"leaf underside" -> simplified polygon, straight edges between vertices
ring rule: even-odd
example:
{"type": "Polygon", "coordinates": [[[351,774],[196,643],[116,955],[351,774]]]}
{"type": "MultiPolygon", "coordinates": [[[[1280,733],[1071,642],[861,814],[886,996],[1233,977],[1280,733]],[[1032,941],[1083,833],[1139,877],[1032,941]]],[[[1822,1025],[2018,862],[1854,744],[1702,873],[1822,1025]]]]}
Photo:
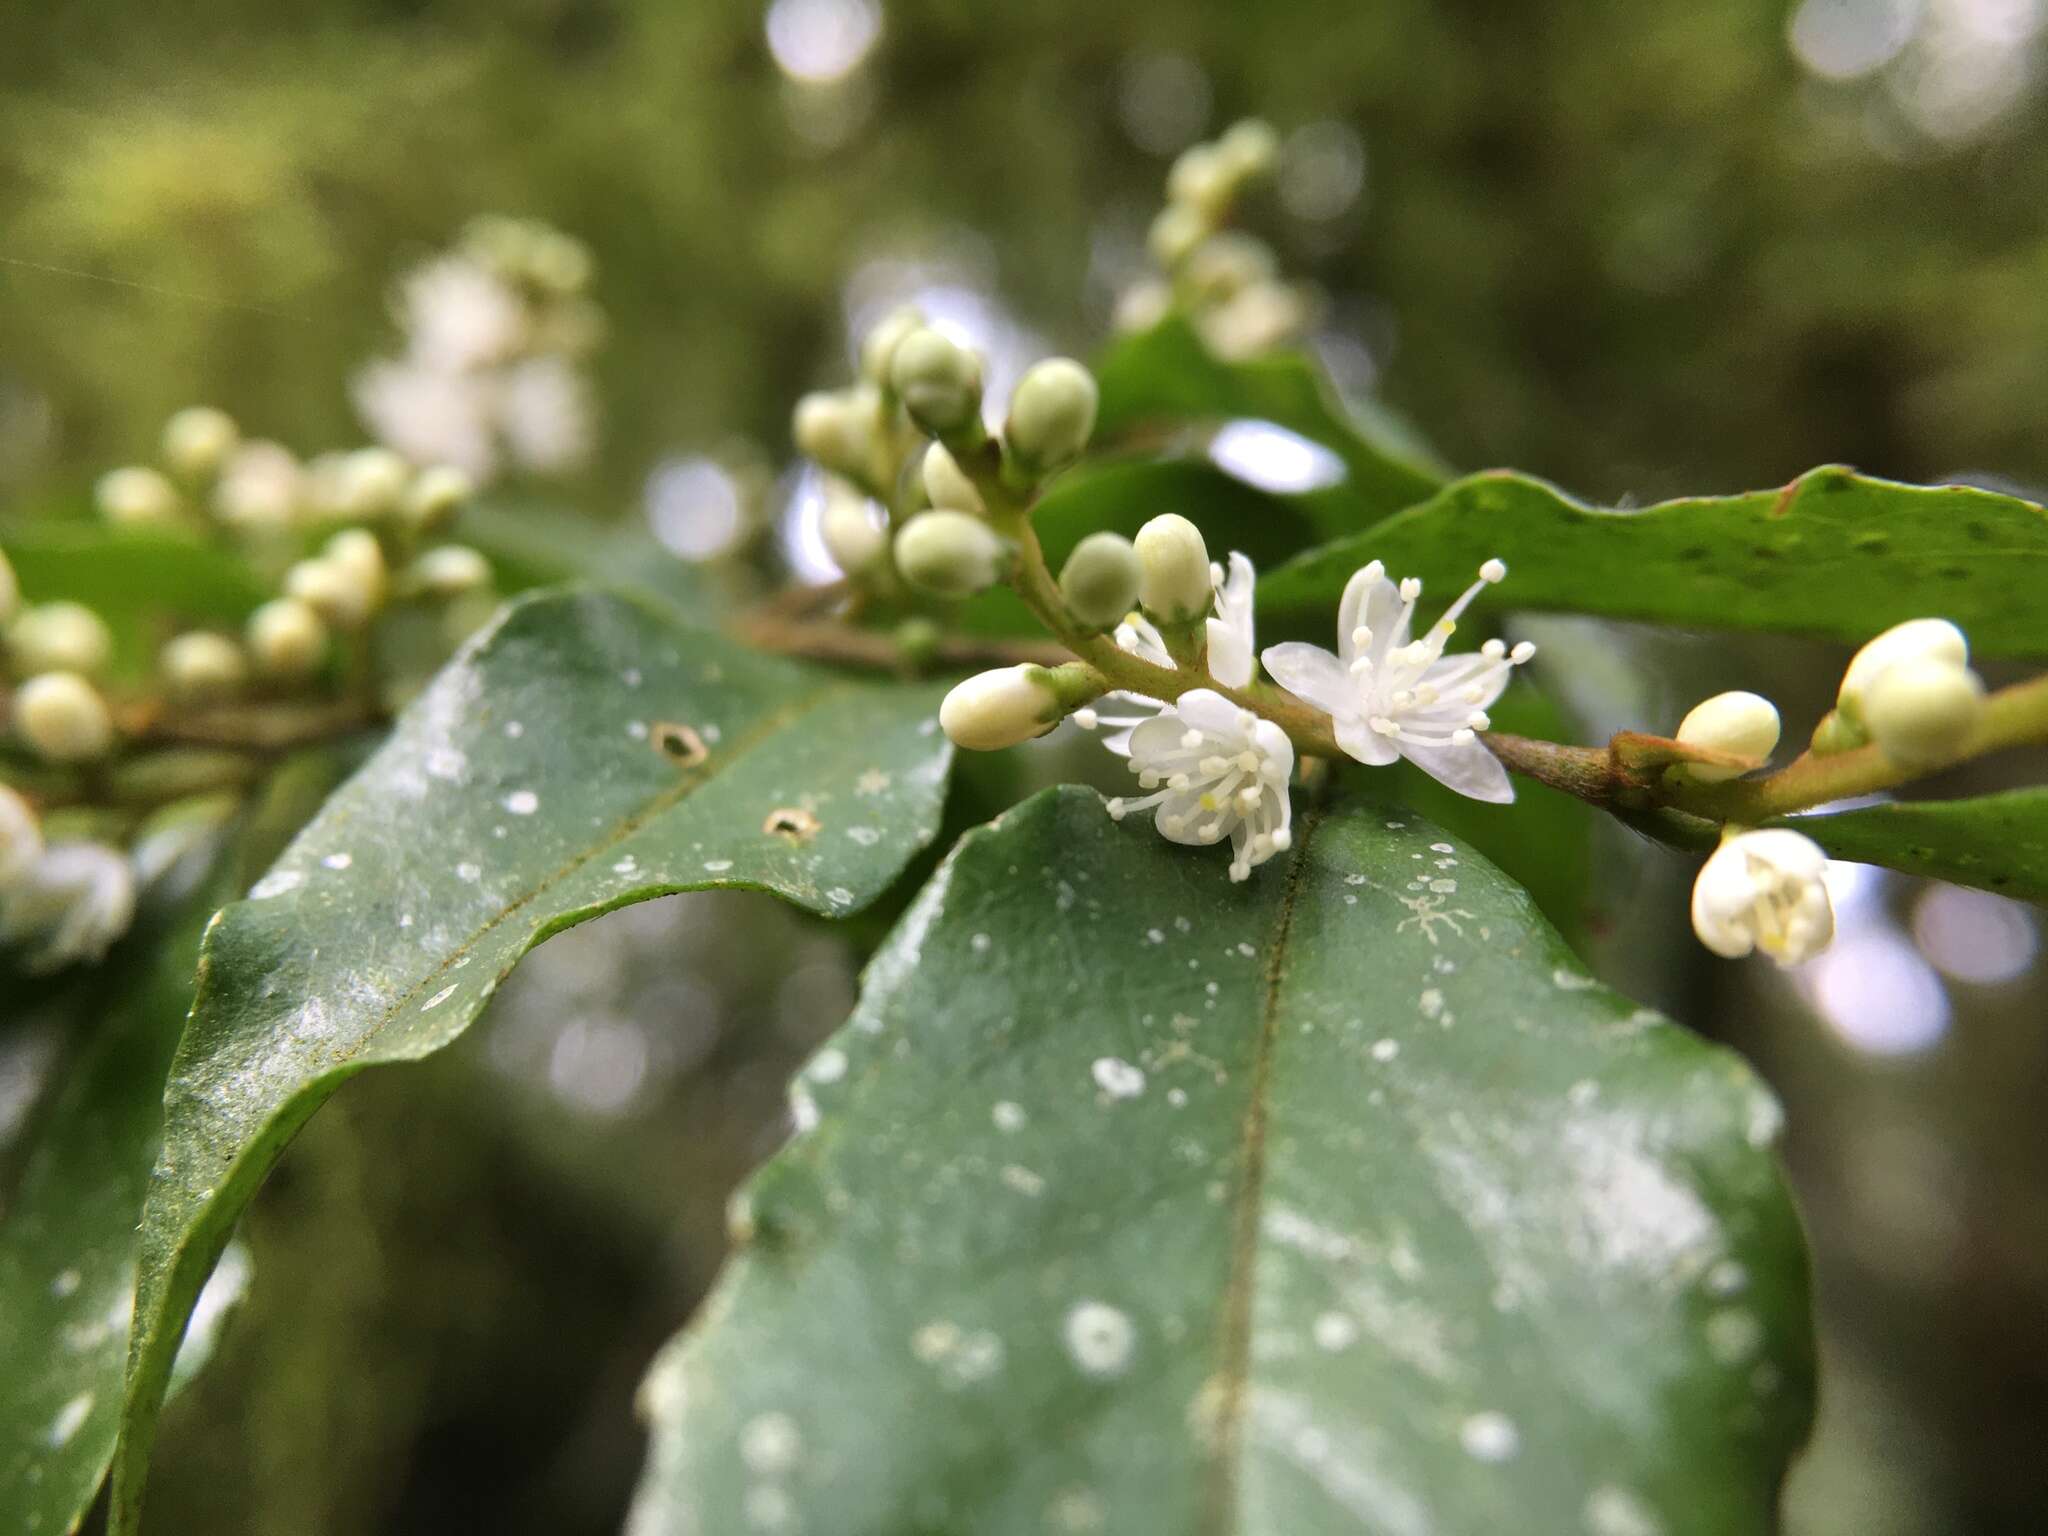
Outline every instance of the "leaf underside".
{"type": "Polygon", "coordinates": [[[1980,888],[2027,902],[2048,903],[2048,788],[2037,787],[1957,800],[1892,803],[1827,814],[1785,818],[1774,824],[1793,827],[1812,837],[1836,858],[1884,865],[1904,872],[1980,888]]]}
{"type": "Polygon", "coordinates": [[[1587,979],[1518,887],[1412,814],[1354,806],[1300,822],[1295,851],[1233,887],[1214,858],[1109,820],[1091,792],[1050,790],[965,839],[871,964],[855,1018],[807,1067],[796,1090],[800,1137],[757,1176],[735,1209],[744,1249],[698,1320],[657,1362],[643,1393],[654,1436],[631,1536],[769,1528],[839,1533],[1113,1531],[1179,1533],[1764,1532],[1812,1401],[1803,1245],[1770,1145],[1778,1107],[1739,1061],[1587,979]]]}
{"type": "Polygon", "coordinates": [[[240,1213],[299,1125],[347,1078],[366,1066],[422,1058],[459,1037],[521,954],[553,932],[622,904],[676,891],[724,886],[768,890],[823,916],[850,914],[880,894],[937,829],[950,749],[935,723],[936,689],[867,685],[758,654],[614,596],[571,592],[518,603],[435,679],[374,758],[332,798],[253,891],[214,922],[201,955],[198,998],[166,1091],[164,1152],[149,1186],[112,1529],[132,1532],[166,1371],[196,1294],[240,1213]]]}
{"type": "Polygon", "coordinates": [[[1430,500],[1268,572],[1258,586],[1261,620],[1323,623],[1353,571],[1377,557],[1397,576],[1416,575],[1441,603],[1469,584],[1483,559],[1498,556],[1509,564],[1510,580],[1484,595],[1479,606],[1555,610],[1700,628],[1772,631],[1859,643],[1896,622],[1927,615],[1949,617],[1965,629],[1978,655],[2048,656],[2048,607],[2038,599],[2048,572],[2048,510],[2019,498],[1970,488],[1905,486],[1830,467],[1811,472],[1781,491],[1671,501],[1630,513],[1590,507],[1531,477],[1494,471],[1458,480],[1430,500]]]}

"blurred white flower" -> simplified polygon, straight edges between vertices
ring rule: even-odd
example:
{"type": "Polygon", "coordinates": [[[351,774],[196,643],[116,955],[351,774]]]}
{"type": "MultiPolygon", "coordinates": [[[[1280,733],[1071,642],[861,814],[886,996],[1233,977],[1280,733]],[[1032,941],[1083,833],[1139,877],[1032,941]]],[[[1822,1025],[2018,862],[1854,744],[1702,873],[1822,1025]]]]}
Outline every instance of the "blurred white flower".
{"type": "Polygon", "coordinates": [[[353,383],[355,406],[374,437],[417,463],[451,464],[480,483],[491,478],[497,467],[487,380],[466,374],[441,372],[416,363],[381,360],[363,367],[353,383]]]}
{"type": "Polygon", "coordinates": [[[498,427],[511,458],[522,468],[547,474],[572,469],[586,461],[592,445],[594,414],[587,386],[580,372],[560,357],[542,356],[514,365],[503,374],[500,393],[498,427]]]}
{"type": "Polygon", "coordinates": [[[416,268],[402,281],[399,318],[408,336],[410,356],[417,364],[440,371],[462,371],[506,362],[524,347],[530,330],[526,307],[518,294],[482,265],[460,256],[444,256],[416,268]]]}
{"type": "Polygon", "coordinates": [[[0,944],[23,947],[22,968],[30,974],[48,973],[80,961],[97,961],[130,926],[135,911],[135,879],[128,860],[119,851],[95,842],[51,844],[0,900],[0,944]]]}

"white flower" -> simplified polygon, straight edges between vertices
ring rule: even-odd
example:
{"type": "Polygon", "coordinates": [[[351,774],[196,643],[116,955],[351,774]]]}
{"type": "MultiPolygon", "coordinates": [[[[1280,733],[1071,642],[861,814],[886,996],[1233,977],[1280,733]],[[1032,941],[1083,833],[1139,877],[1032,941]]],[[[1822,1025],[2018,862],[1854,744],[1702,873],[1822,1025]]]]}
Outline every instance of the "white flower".
{"type": "Polygon", "coordinates": [[[550,474],[575,468],[588,458],[594,434],[593,411],[585,379],[572,365],[560,357],[542,356],[522,362],[504,372],[499,403],[498,425],[511,457],[524,469],[550,474]]]}
{"type": "Polygon", "coordinates": [[[1526,641],[1509,650],[1500,640],[1489,640],[1479,652],[1444,658],[1443,649],[1461,613],[1485,586],[1505,578],[1505,566],[1496,559],[1483,564],[1479,578],[1418,641],[1408,637],[1421,582],[1411,577],[1395,586],[1377,560],[1353,575],[1340,604],[1338,654],[1296,641],[1268,648],[1261,656],[1271,677],[1309,704],[1330,714],[1337,741],[1346,753],[1368,765],[1386,765],[1403,756],[1454,790],[1475,799],[1504,803],[1515,797],[1504,768],[1476,736],[1491,726],[1485,711],[1505,689],[1513,666],[1527,662],[1536,649],[1526,641]]]}
{"type": "Polygon", "coordinates": [[[116,850],[94,842],[51,844],[0,901],[0,943],[29,945],[20,964],[30,974],[52,972],[77,961],[97,961],[131,924],[135,906],[135,880],[128,860],[116,850]]]}
{"type": "Polygon", "coordinates": [[[1822,951],[1834,935],[1834,916],[1824,877],[1827,856],[1811,839],[1787,828],[1732,832],[1704,864],[1694,886],[1691,907],[1692,922],[1699,939],[1714,953],[1733,959],[1759,948],[1782,966],[1794,965],[1822,951]]]}
{"type": "Polygon", "coordinates": [[[404,279],[398,314],[415,360],[434,371],[458,371],[501,362],[523,348],[528,331],[525,306],[517,294],[482,265],[459,256],[447,256],[422,264],[404,279]]]}
{"type": "Polygon", "coordinates": [[[487,380],[464,373],[445,371],[414,362],[379,360],[366,365],[354,378],[351,389],[356,408],[374,438],[415,462],[452,465],[479,484],[492,478],[498,462],[492,422],[492,392],[487,380]]]}
{"type": "Polygon", "coordinates": [[[1156,806],[1155,827],[1168,840],[1189,845],[1210,845],[1228,838],[1234,851],[1229,873],[1232,881],[1246,880],[1252,868],[1291,846],[1288,784],[1294,762],[1292,746],[1283,730],[1210,689],[1184,692],[1174,704],[1136,726],[1129,735],[1129,767],[1150,794],[1136,800],[1112,799],[1107,804],[1113,819],[1156,806]]]}
{"type": "MultiPolygon", "coordinates": [[[[1206,620],[1207,669],[1214,681],[1238,689],[1250,685],[1255,669],[1255,639],[1253,609],[1255,570],[1247,556],[1232,552],[1227,567],[1211,562],[1210,573],[1217,616],[1206,620]]],[[[1076,712],[1075,721],[1085,729],[1106,728],[1103,745],[1117,755],[1129,755],[1132,729],[1158,715],[1166,707],[1161,701],[1127,691],[1107,693],[1093,709],[1076,712]]],[[[1115,641],[1122,650],[1165,668],[1175,665],[1156,626],[1135,613],[1115,630],[1115,641]]]]}

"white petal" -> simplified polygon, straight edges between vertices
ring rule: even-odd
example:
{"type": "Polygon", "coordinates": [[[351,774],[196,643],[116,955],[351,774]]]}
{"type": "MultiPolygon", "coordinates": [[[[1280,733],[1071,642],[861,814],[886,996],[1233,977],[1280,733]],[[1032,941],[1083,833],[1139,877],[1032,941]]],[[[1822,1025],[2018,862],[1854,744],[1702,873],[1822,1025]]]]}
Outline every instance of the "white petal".
{"type": "Polygon", "coordinates": [[[1482,801],[1505,804],[1514,800],[1514,791],[1506,771],[1495,756],[1475,739],[1462,746],[1421,746],[1405,743],[1401,745],[1401,754],[1457,793],[1482,801]]]}
{"type": "Polygon", "coordinates": [[[1305,642],[1287,642],[1267,648],[1261,656],[1268,672],[1277,683],[1313,707],[1340,719],[1357,715],[1361,689],[1337,655],[1305,642]]]}
{"type": "Polygon", "coordinates": [[[1175,711],[1187,724],[1207,734],[1235,739],[1243,735],[1238,723],[1241,707],[1220,694],[1208,689],[1196,689],[1184,693],[1175,701],[1175,711]]]}
{"type": "Polygon", "coordinates": [[[1355,716],[1335,721],[1335,734],[1339,746],[1356,760],[1370,766],[1383,766],[1393,763],[1400,755],[1400,750],[1393,739],[1371,729],[1364,719],[1355,716]]]}
{"type": "Polygon", "coordinates": [[[1269,760],[1268,771],[1283,787],[1293,768],[1294,756],[1292,742],[1278,725],[1261,719],[1256,725],[1252,734],[1253,744],[1269,760]]]}
{"type": "Polygon", "coordinates": [[[1250,683],[1254,669],[1251,637],[1248,624],[1243,632],[1218,618],[1210,618],[1206,623],[1207,645],[1207,664],[1210,675],[1225,686],[1244,687],[1250,683]]]}
{"type": "Polygon", "coordinates": [[[1141,763],[1179,751],[1180,740],[1188,726],[1173,710],[1166,710],[1157,716],[1135,727],[1129,741],[1130,755],[1141,763]]]}
{"type": "Polygon", "coordinates": [[[1160,804],[1155,815],[1155,826],[1161,836],[1179,844],[1190,846],[1207,846],[1199,834],[1200,827],[1215,819],[1214,814],[1206,812],[1201,808],[1198,794],[1190,790],[1168,795],[1160,804]],[[1168,830],[1168,821],[1178,819],[1179,831],[1168,830]]]}
{"type": "Polygon", "coordinates": [[[1134,616],[1119,625],[1116,634],[1118,645],[1127,652],[1160,666],[1171,667],[1174,663],[1156,626],[1141,616],[1134,616]],[[1126,644],[1126,634],[1131,638],[1126,644]]]}
{"type": "Polygon", "coordinates": [[[1361,624],[1372,630],[1372,641],[1368,652],[1377,660],[1384,657],[1389,650],[1408,641],[1409,625],[1405,622],[1395,622],[1403,607],[1396,584],[1384,576],[1369,580],[1363,567],[1348,583],[1340,604],[1338,635],[1340,656],[1347,663],[1355,658],[1357,652],[1351,637],[1361,624]]]}
{"type": "Polygon", "coordinates": [[[1136,725],[1154,717],[1167,706],[1146,696],[1124,691],[1114,691],[1099,698],[1095,707],[1099,718],[1105,728],[1099,738],[1103,747],[1115,755],[1129,757],[1132,734],[1136,725]]]}

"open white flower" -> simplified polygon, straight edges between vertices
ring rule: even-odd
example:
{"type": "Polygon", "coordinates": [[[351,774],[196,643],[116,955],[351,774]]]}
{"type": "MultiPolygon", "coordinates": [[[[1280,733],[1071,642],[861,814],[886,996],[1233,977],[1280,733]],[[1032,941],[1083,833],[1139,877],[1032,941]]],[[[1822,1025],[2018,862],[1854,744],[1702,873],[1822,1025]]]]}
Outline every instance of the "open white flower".
{"type": "Polygon", "coordinates": [[[1114,819],[1156,806],[1155,827],[1168,840],[1189,845],[1209,845],[1229,838],[1234,854],[1229,872],[1232,881],[1246,880],[1252,868],[1291,846],[1288,786],[1294,763],[1293,747],[1283,730],[1210,689],[1184,692],[1175,703],[1130,731],[1129,767],[1150,794],[1138,799],[1111,798],[1107,806],[1114,819]]]}
{"type": "Polygon", "coordinates": [[[21,968],[31,974],[45,974],[79,961],[97,961],[130,926],[135,912],[135,879],[128,860],[119,851],[98,843],[73,842],[49,845],[0,901],[0,944],[22,947],[21,968]]]}
{"type": "Polygon", "coordinates": [[[1486,585],[1505,579],[1505,565],[1490,559],[1481,568],[1480,577],[1419,640],[1410,641],[1410,627],[1422,583],[1412,576],[1397,584],[1387,579],[1378,560],[1355,573],[1340,604],[1338,653],[1297,641],[1276,645],[1261,653],[1268,672],[1282,686],[1332,717],[1336,739],[1347,754],[1368,765],[1386,765],[1403,756],[1460,794],[1484,801],[1509,802],[1515,795],[1504,768],[1476,736],[1491,726],[1485,711],[1505,691],[1512,667],[1528,661],[1536,648],[1525,641],[1511,649],[1491,639],[1477,652],[1445,658],[1442,651],[1463,611],[1486,585]]]}
{"type": "MultiPolygon", "coordinates": [[[[1249,685],[1255,670],[1255,637],[1253,611],[1254,567],[1245,555],[1232,552],[1227,567],[1211,562],[1210,571],[1217,615],[1206,620],[1207,669],[1214,680],[1228,687],[1239,688],[1249,685]]],[[[1104,728],[1103,746],[1118,755],[1129,756],[1133,728],[1158,716],[1166,707],[1162,701],[1125,690],[1105,694],[1094,708],[1076,712],[1074,719],[1085,729],[1104,728]]],[[[1114,638],[1121,649],[1164,668],[1175,665],[1157,628],[1141,615],[1133,614],[1117,627],[1114,638]]]]}
{"type": "Polygon", "coordinates": [[[1817,955],[1831,941],[1836,923],[1824,877],[1827,860],[1822,848],[1801,833],[1781,828],[1732,832],[1700,869],[1692,894],[1691,915],[1697,936],[1714,953],[1732,959],[1759,949],[1785,967],[1817,955]]]}

